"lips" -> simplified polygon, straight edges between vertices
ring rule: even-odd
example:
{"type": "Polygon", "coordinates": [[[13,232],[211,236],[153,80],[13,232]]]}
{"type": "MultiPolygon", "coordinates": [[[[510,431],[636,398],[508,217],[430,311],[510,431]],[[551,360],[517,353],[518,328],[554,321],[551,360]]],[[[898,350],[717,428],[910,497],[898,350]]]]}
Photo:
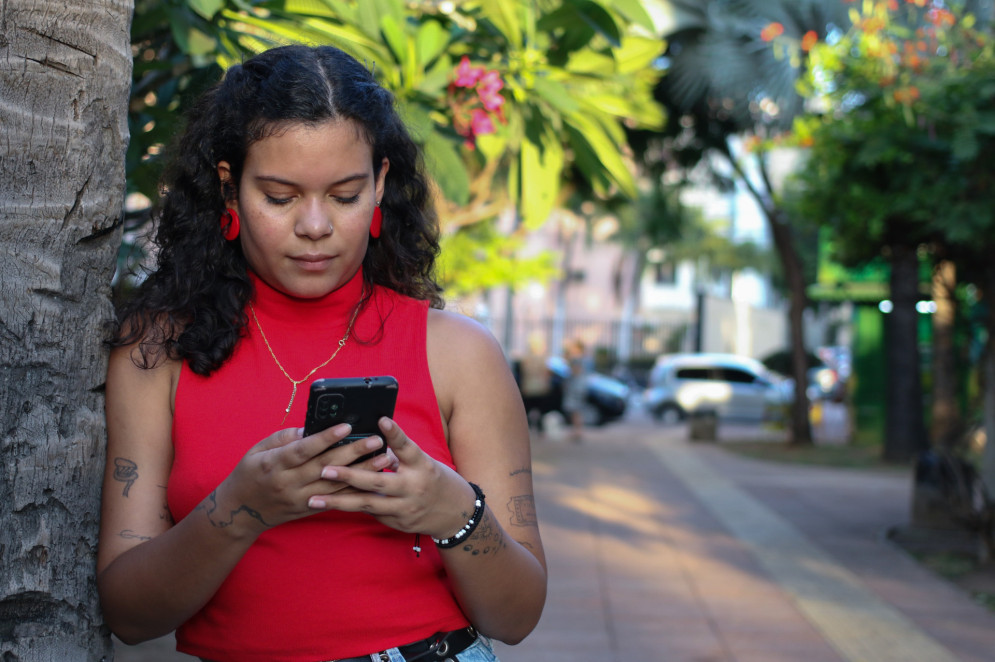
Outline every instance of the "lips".
{"type": "Polygon", "coordinates": [[[308,254],[306,255],[293,256],[291,259],[301,268],[307,271],[319,271],[328,267],[334,256],[325,254],[308,254]]]}

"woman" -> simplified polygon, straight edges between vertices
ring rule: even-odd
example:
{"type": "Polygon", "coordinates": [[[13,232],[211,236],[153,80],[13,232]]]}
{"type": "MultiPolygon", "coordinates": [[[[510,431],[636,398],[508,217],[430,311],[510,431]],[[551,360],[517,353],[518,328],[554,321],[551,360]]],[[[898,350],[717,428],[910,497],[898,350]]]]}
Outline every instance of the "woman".
{"type": "Polygon", "coordinates": [[[393,108],[392,98],[357,61],[335,48],[275,48],[234,67],[195,107],[165,180],[157,221],[157,266],[125,309],[112,349],[107,380],[108,446],[97,582],[107,623],[124,642],[137,642],[177,630],[177,649],[206,660],[494,660],[487,637],[515,644],[535,627],[545,599],[546,569],[534,511],[527,425],[519,393],[498,344],[470,319],[444,311],[432,270],[439,243],[418,151],[393,108]],[[400,385],[394,417],[379,420],[382,437],[331,448],[351,431],[345,423],[305,438],[302,431],[309,384],[320,377],[393,375],[400,385]],[[385,442],[390,452],[351,464],[385,442]]]}

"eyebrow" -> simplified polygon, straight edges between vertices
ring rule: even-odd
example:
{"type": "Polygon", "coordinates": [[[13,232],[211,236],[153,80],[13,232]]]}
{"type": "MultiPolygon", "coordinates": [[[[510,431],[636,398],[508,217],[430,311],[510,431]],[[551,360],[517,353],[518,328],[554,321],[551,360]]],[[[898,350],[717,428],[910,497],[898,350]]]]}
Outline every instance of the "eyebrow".
{"type": "MultiPolygon", "coordinates": [[[[288,180],[286,180],[274,175],[259,175],[254,178],[258,181],[270,182],[290,186],[296,186],[298,183],[288,180]]],[[[358,173],[346,176],[332,183],[331,186],[337,186],[361,180],[365,180],[369,177],[368,173],[358,173]]]]}

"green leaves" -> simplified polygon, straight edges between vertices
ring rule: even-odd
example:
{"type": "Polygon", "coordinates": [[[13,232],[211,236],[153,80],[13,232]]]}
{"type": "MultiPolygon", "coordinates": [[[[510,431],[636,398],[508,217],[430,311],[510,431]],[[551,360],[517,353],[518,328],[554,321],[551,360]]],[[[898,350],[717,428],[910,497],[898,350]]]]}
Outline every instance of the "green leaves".
{"type": "Polygon", "coordinates": [[[211,20],[223,7],[225,3],[224,0],[189,0],[189,5],[192,10],[206,20],[211,20]]]}
{"type": "Polygon", "coordinates": [[[822,101],[834,104],[837,110],[810,124],[810,156],[798,177],[803,207],[812,218],[833,224],[838,257],[852,261],[866,260],[894,241],[939,245],[967,265],[986,261],[977,238],[995,231],[995,199],[989,154],[995,152],[995,47],[989,34],[975,31],[973,19],[959,17],[942,31],[924,14],[921,24],[908,25],[887,14],[874,32],[860,21],[835,44],[821,45],[813,54],[814,69],[809,89],[823,94],[822,101]]]}
{"type": "MultiPolygon", "coordinates": [[[[651,93],[659,72],[654,66],[664,47],[641,0],[503,0],[499,2],[473,0],[447,5],[386,0],[137,0],[133,32],[136,55],[128,188],[156,197],[157,151],[174,131],[190,99],[219,78],[224,68],[272,45],[293,42],[335,45],[370,65],[384,85],[393,91],[403,117],[424,150],[427,167],[443,197],[442,221],[468,207],[475,211],[448,228],[454,246],[478,240],[486,246],[481,255],[497,265],[490,276],[466,276],[481,287],[488,278],[545,277],[553,273],[547,263],[538,259],[533,266],[511,265],[511,240],[498,241],[493,235],[493,218],[509,203],[527,232],[541,227],[561,200],[564,181],[579,174],[600,197],[637,196],[631,165],[623,157],[627,141],[624,126],[658,128],[665,120],[651,93]],[[474,150],[455,129],[449,95],[455,67],[464,55],[473,66],[497,72],[504,84],[502,106],[488,109],[496,117],[494,133],[477,135],[474,150]]],[[[469,271],[471,266],[455,259],[450,264],[469,271]]]]}

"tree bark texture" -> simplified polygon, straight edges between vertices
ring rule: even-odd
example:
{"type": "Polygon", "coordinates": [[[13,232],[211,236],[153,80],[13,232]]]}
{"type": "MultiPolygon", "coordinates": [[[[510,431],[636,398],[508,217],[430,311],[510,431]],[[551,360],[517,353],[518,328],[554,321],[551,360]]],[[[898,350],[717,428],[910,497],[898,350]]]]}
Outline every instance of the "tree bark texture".
{"type": "Polygon", "coordinates": [[[962,440],[962,425],[957,390],[957,364],[954,338],[957,307],[954,295],[957,281],[956,268],[953,262],[944,259],[934,267],[932,287],[932,297],[937,307],[932,317],[933,339],[931,423],[930,435],[934,444],[951,448],[962,440]]]}
{"type": "Polygon", "coordinates": [[[893,245],[891,256],[890,290],[893,308],[886,318],[886,353],[887,379],[884,459],[895,462],[907,462],[929,447],[924,420],[924,410],[921,380],[917,303],[919,298],[919,264],[915,246],[893,245]]]}
{"type": "Polygon", "coordinates": [[[130,25],[134,0],[3,0],[0,7],[0,283],[0,559],[0,657],[4,662],[102,660],[112,657],[111,643],[99,609],[94,573],[105,437],[102,388],[106,370],[105,325],[111,319],[110,284],[119,243],[125,179],[124,160],[128,136],[127,109],[131,78],[130,25]]]}
{"type": "Polygon", "coordinates": [[[791,412],[790,445],[812,445],[813,439],[809,411],[809,402],[807,388],[808,361],[804,333],[804,311],[807,304],[807,294],[801,261],[795,246],[789,226],[779,220],[775,211],[767,214],[774,244],[781,261],[789,288],[789,324],[791,343],[791,356],[792,376],[794,380],[794,397],[791,412]]]}
{"type": "Polygon", "coordinates": [[[796,247],[792,230],[784,211],[773,202],[773,184],[763,158],[758,157],[756,162],[765,188],[765,192],[754,185],[726,142],[722,152],[763,212],[789,288],[789,321],[792,377],[794,381],[794,393],[790,416],[790,444],[799,446],[814,444],[809,413],[810,403],[807,392],[808,361],[804,333],[804,311],[808,303],[804,273],[800,256],[796,247]]]}

